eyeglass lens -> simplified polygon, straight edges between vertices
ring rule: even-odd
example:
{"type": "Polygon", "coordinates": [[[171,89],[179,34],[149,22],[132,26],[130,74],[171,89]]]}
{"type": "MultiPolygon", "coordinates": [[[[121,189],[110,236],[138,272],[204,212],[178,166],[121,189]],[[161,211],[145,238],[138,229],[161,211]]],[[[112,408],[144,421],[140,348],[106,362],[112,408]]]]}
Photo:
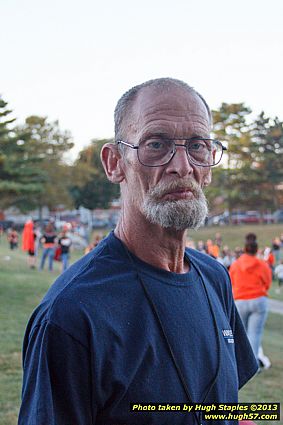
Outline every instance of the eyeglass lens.
{"type": "MultiPolygon", "coordinates": [[[[139,146],[138,153],[140,161],[145,165],[154,166],[164,165],[170,161],[176,150],[175,140],[170,140],[158,138],[153,138],[141,142],[139,146]]],[[[207,139],[208,140],[198,139],[192,139],[194,140],[187,141],[185,145],[181,144],[179,145],[186,147],[187,154],[193,163],[197,165],[212,166],[217,164],[221,160],[222,154],[222,147],[219,142],[207,139]]]]}

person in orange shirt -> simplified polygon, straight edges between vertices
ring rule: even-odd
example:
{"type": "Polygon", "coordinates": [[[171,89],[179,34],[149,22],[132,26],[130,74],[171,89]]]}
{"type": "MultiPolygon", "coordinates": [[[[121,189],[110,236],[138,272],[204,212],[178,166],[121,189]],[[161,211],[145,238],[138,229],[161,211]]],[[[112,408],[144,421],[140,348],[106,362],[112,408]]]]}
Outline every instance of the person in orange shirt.
{"type": "Polygon", "coordinates": [[[270,268],[266,262],[257,258],[258,245],[255,240],[250,241],[246,241],[244,254],[232,264],[229,270],[232,283],[233,294],[235,301],[238,310],[244,325],[251,345],[255,356],[258,358],[258,353],[261,342],[264,326],[267,316],[268,310],[267,297],[269,288],[272,282],[272,273],[270,268]]]}
{"type": "Polygon", "coordinates": [[[35,240],[36,236],[34,230],[34,224],[32,219],[28,219],[24,226],[22,237],[22,249],[23,251],[27,251],[28,255],[28,264],[30,268],[34,269],[35,267],[36,260],[35,251],[35,240]]]}
{"type": "Polygon", "coordinates": [[[207,253],[211,256],[215,258],[218,258],[220,253],[220,250],[218,245],[214,244],[212,240],[210,239],[208,239],[206,244],[207,248],[207,253]]]}

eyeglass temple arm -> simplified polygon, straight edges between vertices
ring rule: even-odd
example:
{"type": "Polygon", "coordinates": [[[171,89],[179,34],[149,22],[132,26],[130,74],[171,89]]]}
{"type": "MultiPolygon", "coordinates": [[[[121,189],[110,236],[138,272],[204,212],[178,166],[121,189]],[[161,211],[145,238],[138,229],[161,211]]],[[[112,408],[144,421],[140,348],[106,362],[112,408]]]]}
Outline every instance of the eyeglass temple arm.
{"type": "Polygon", "coordinates": [[[137,145],[133,145],[127,142],[120,140],[119,140],[115,143],[119,144],[123,144],[134,149],[138,149],[140,147],[137,145]]]}

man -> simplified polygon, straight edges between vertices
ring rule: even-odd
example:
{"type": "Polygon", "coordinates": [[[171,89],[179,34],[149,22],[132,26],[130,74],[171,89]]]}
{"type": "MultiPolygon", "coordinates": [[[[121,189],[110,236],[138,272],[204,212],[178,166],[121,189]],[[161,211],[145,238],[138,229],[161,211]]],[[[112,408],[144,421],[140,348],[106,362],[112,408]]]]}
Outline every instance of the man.
{"type": "Polygon", "coordinates": [[[119,99],[115,112],[115,144],[106,144],[102,150],[101,157],[108,179],[121,187],[122,211],[116,229],[89,254],[72,266],[55,282],[30,320],[25,338],[23,354],[24,372],[23,396],[19,425],[43,424],[71,425],[201,424],[200,414],[176,412],[132,411],[130,404],[171,402],[176,403],[191,403],[236,402],[238,390],[257,371],[257,365],[234,306],[228,274],[220,264],[208,256],[189,249],[185,252],[186,228],[197,228],[205,219],[208,210],[202,188],[211,180],[211,167],[221,159],[222,147],[219,142],[210,140],[211,116],[206,102],[195,90],[180,81],[172,79],[156,79],[133,88],[119,99]]]}

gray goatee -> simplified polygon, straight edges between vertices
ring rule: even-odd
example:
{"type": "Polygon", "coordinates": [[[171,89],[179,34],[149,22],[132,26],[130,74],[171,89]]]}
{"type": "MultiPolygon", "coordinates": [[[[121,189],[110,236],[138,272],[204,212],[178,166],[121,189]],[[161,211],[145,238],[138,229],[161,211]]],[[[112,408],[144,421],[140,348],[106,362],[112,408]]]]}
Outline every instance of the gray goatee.
{"type": "Polygon", "coordinates": [[[142,206],[144,214],[151,223],[160,225],[161,227],[168,228],[172,228],[176,230],[184,230],[188,228],[197,229],[203,224],[208,213],[208,208],[205,196],[200,186],[194,181],[189,181],[182,179],[168,184],[160,183],[156,186],[148,191],[148,192],[142,206]],[[162,201],[162,196],[171,191],[177,190],[182,188],[185,188],[191,191],[194,196],[192,199],[183,199],[175,201],[169,200],[162,201]]]}

